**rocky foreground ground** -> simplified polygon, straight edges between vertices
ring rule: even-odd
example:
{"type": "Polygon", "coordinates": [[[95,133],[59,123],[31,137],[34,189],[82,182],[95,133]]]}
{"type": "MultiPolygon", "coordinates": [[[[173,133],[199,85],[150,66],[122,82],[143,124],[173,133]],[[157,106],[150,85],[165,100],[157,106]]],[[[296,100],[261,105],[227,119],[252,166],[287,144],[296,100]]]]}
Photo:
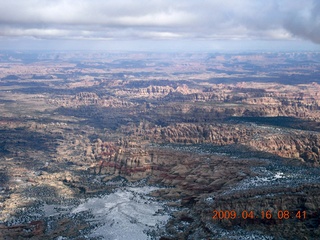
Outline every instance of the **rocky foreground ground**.
{"type": "Polygon", "coordinates": [[[27,177],[17,177],[18,182],[15,189],[3,189],[2,215],[3,222],[1,233],[3,237],[31,237],[36,240],[44,237],[65,236],[69,238],[76,238],[99,226],[86,221],[94,216],[89,212],[76,215],[72,215],[62,208],[69,205],[75,207],[81,198],[90,198],[113,192],[118,188],[132,182],[144,180],[141,186],[158,186],[163,188],[150,192],[151,196],[176,210],[170,212],[171,218],[166,225],[165,230],[150,232],[150,236],[165,239],[219,239],[230,234],[245,236],[268,237],[272,239],[302,239],[306,237],[310,239],[316,239],[319,235],[319,197],[320,177],[318,168],[306,166],[301,163],[292,164],[289,160],[272,155],[250,152],[245,149],[234,150],[231,145],[227,148],[212,148],[207,145],[153,145],[134,156],[140,159],[142,165],[125,168],[112,158],[99,165],[75,172],[53,174],[49,172],[50,167],[42,170],[40,174],[27,177]],[[43,204],[56,205],[58,209],[55,214],[44,216],[36,213],[43,204]],[[222,211],[235,211],[238,217],[234,220],[223,217],[212,219],[215,210],[222,211]],[[291,216],[287,219],[279,219],[278,211],[289,211],[291,216]],[[271,219],[262,218],[261,211],[270,211],[273,215],[271,219]],[[254,217],[243,217],[243,211],[254,212],[254,217]],[[142,163],[142,158],[149,158],[150,163],[142,163]],[[296,215],[299,210],[301,214],[300,219],[296,215]]]}

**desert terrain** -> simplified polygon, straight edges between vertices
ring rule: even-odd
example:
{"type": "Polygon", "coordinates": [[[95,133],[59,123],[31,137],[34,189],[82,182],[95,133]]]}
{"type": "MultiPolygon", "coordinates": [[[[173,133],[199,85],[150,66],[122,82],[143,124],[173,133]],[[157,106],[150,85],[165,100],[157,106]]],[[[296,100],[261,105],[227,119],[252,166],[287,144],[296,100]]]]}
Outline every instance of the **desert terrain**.
{"type": "Polygon", "coordinates": [[[136,226],[136,239],[236,239],[239,235],[246,239],[320,239],[320,52],[213,53],[64,52],[1,52],[0,58],[0,239],[106,239],[107,232],[122,228],[121,221],[136,226]],[[101,199],[120,203],[107,208],[101,199]],[[104,222],[99,220],[99,214],[114,217],[104,222]],[[233,210],[237,215],[234,219],[222,214],[233,210]],[[149,205],[148,215],[140,204],[149,205]],[[126,202],[120,199],[127,199],[132,207],[126,208],[126,202]],[[214,211],[220,211],[221,215],[214,218],[214,211]],[[149,222],[142,221],[144,214],[148,216],[149,222]],[[98,210],[109,209],[105,214],[98,210]],[[119,212],[112,212],[115,207],[119,212]]]}

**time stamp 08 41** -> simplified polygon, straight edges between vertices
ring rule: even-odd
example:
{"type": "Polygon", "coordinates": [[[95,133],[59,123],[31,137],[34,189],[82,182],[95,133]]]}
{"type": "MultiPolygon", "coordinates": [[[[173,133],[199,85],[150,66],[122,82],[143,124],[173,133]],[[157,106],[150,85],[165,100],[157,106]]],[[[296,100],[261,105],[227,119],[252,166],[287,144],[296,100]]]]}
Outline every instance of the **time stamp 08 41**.
{"type": "Polygon", "coordinates": [[[215,220],[230,219],[268,219],[266,220],[273,219],[277,219],[281,220],[286,219],[299,219],[301,220],[306,219],[307,215],[306,211],[297,211],[279,210],[275,211],[267,210],[263,210],[259,212],[244,210],[242,212],[238,212],[238,213],[234,210],[213,210],[213,214],[212,218],[215,220]]]}

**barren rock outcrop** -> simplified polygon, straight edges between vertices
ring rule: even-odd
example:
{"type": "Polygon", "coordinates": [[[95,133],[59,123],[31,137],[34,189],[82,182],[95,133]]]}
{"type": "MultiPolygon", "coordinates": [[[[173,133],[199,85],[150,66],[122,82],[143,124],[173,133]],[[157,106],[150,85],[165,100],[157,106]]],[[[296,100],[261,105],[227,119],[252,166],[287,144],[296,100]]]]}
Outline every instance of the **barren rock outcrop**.
{"type": "Polygon", "coordinates": [[[320,134],[312,133],[295,133],[291,132],[289,133],[273,134],[269,134],[249,141],[248,145],[253,147],[259,150],[276,154],[283,157],[290,158],[299,158],[306,162],[314,164],[315,166],[319,166],[320,157],[319,153],[320,143],[320,134]]]}

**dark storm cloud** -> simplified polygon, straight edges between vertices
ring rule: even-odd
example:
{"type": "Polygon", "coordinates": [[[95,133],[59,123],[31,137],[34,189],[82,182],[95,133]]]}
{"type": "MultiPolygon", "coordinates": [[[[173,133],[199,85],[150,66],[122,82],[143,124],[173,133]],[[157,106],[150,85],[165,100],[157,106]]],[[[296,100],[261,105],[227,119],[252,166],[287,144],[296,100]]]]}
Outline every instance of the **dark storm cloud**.
{"type": "Polygon", "coordinates": [[[216,39],[221,40],[228,39],[258,39],[262,40],[277,39],[288,39],[301,38],[320,43],[320,3],[316,0],[213,0],[186,0],[182,1],[164,0],[120,0],[114,1],[92,0],[18,0],[12,1],[0,0],[0,37],[28,37],[56,39],[195,39],[216,39]]]}
{"type": "Polygon", "coordinates": [[[285,25],[284,23],[285,28],[293,34],[312,41],[319,44],[320,42],[320,2],[316,0],[314,0],[304,10],[305,11],[300,11],[295,15],[293,15],[293,13],[288,14],[287,18],[285,20],[285,25]]]}

